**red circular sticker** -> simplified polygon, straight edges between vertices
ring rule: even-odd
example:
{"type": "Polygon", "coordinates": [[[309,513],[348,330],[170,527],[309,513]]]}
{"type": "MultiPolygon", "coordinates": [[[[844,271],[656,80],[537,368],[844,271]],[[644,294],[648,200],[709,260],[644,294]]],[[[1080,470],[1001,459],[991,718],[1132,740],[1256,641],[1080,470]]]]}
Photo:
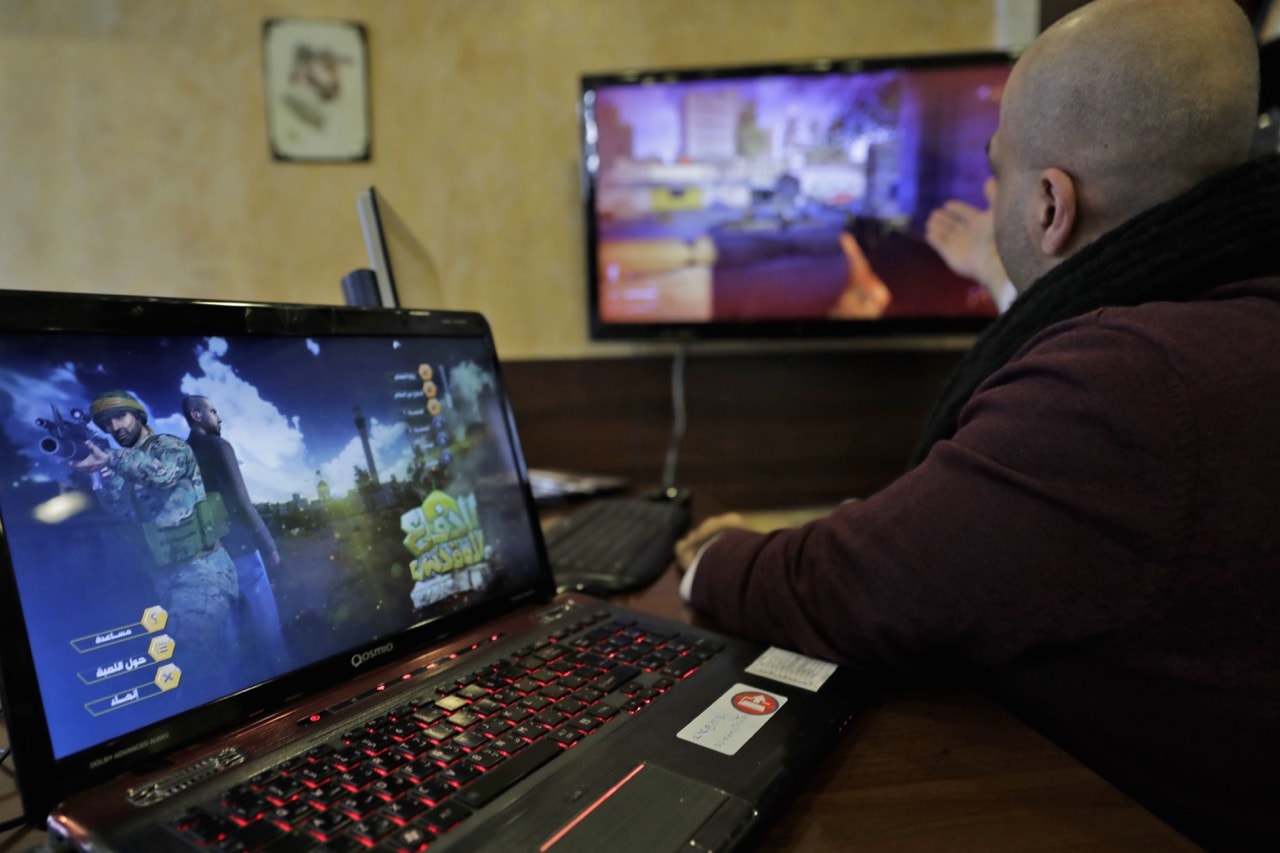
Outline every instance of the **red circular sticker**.
{"type": "Polygon", "coordinates": [[[740,693],[733,696],[732,703],[737,710],[747,714],[760,716],[770,714],[777,710],[779,703],[776,698],[766,693],[753,691],[740,693]]]}

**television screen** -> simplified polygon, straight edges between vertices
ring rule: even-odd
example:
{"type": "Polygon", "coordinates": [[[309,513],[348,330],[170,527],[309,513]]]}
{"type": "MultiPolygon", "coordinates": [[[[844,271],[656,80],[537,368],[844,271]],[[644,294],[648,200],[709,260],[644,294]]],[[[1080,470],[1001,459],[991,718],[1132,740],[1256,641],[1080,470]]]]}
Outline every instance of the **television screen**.
{"type": "Polygon", "coordinates": [[[990,175],[984,148],[997,126],[999,103],[1014,56],[1005,52],[760,67],[597,74],[581,78],[582,158],[585,191],[591,336],[600,339],[796,336],[841,336],[864,333],[973,333],[995,316],[995,306],[980,284],[954,273],[924,239],[924,223],[932,210],[953,198],[984,207],[983,184],[990,175]]]}

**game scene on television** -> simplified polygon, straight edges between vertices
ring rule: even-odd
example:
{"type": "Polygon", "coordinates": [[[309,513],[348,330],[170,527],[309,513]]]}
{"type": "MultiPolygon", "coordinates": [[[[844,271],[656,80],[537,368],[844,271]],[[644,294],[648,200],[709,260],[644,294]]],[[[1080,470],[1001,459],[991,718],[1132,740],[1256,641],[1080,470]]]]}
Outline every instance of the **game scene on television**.
{"type": "Polygon", "coordinates": [[[382,338],[65,337],[50,335],[0,335],[0,509],[57,754],[66,755],[178,712],[531,583],[538,564],[493,368],[482,342],[468,338],[429,341],[382,338]]]}
{"type": "Polygon", "coordinates": [[[584,86],[586,162],[594,193],[594,270],[599,315],[602,323],[690,323],[995,316],[995,306],[980,284],[952,272],[923,236],[928,213],[953,198],[984,208],[983,184],[990,175],[984,148],[995,128],[1008,64],[993,62],[966,67],[889,69],[851,73],[743,74],[715,79],[674,79],[662,76],[584,86]]]}

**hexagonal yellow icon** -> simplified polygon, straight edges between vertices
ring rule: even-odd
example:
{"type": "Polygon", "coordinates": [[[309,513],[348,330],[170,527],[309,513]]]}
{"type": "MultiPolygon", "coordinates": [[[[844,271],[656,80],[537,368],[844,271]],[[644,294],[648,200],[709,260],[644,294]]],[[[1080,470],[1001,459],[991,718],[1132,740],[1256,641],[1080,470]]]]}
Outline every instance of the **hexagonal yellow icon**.
{"type": "Polygon", "coordinates": [[[148,633],[152,633],[163,629],[167,623],[167,612],[159,605],[147,608],[142,616],[141,623],[148,633]]]}
{"type": "Polygon", "coordinates": [[[181,679],[181,670],[176,664],[165,664],[158,669],[154,678],[154,682],[161,691],[168,691],[178,687],[181,679]]]}
{"type": "Polygon", "coordinates": [[[148,654],[156,661],[162,661],[171,658],[174,652],[174,642],[170,636],[166,634],[162,634],[153,638],[150,642],[148,649],[148,654]]]}
{"type": "Polygon", "coordinates": [[[433,376],[433,368],[428,364],[423,363],[418,366],[418,374],[421,380],[425,382],[430,381],[433,376]]]}

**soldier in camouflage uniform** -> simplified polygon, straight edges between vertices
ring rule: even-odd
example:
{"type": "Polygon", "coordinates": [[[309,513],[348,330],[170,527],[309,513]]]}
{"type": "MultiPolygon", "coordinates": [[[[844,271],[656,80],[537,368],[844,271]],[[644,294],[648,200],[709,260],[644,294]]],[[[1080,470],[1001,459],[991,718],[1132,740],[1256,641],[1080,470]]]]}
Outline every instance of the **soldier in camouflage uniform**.
{"type": "Polygon", "coordinates": [[[169,614],[169,627],[178,647],[199,648],[203,670],[190,676],[219,675],[232,655],[228,628],[232,606],[239,592],[235,565],[217,539],[226,532],[225,512],[207,502],[201,474],[191,447],[177,436],[157,434],[147,425],[147,412],[136,398],[123,391],[107,391],[92,401],[89,412],[95,424],[114,438],[120,449],[105,450],[88,441],[88,456],[73,466],[95,474],[95,491],[108,511],[140,522],[155,562],[151,572],[161,604],[169,614]]]}

